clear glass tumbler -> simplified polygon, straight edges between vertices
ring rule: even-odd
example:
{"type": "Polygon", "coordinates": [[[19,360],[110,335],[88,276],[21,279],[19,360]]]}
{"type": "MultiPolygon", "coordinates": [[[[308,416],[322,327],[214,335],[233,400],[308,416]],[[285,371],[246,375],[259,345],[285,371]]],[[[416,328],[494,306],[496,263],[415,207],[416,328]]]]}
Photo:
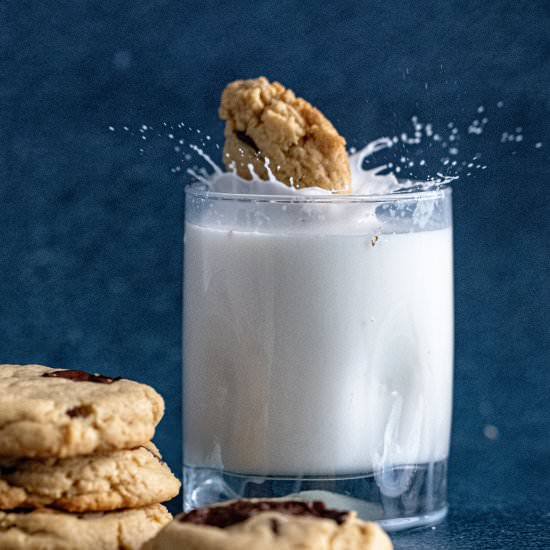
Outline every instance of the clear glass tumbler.
{"type": "Polygon", "coordinates": [[[187,188],[184,248],[184,510],[229,499],[247,497],[286,497],[322,500],[331,507],[357,510],[361,517],[378,521],[388,530],[434,524],[446,516],[447,463],[451,425],[453,362],[453,289],[451,189],[447,188],[373,196],[270,196],[211,192],[198,183],[187,188]]]}

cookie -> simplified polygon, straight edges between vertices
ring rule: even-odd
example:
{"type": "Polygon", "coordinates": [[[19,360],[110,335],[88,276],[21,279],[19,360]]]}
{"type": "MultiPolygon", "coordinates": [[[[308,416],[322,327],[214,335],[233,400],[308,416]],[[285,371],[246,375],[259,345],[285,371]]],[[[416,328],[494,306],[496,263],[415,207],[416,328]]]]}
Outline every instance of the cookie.
{"type": "Polygon", "coordinates": [[[251,179],[250,164],[261,179],[268,179],[269,175],[266,166],[266,158],[273,174],[280,181],[295,188],[318,187],[339,193],[351,193],[351,175],[349,159],[345,147],[345,140],[323,114],[306,101],[295,96],[293,92],[277,82],[271,83],[264,77],[250,80],[238,80],[231,83],[223,91],[219,113],[220,118],[225,121],[224,163],[229,167],[233,166],[242,178],[251,179]]]}
{"type": "Polygon", "coordinates": [[[354,512],[343,512],[327,509],[322,502],[270,500],[243,500],[209,508],[199,509],[179,516],[144,546],[144,550],[271,550],[392,550],[392,544],[389,538],[377,524],[360,521],[354,512]]]}
{"type": "Polygon", "coordinates": [[[155,535],[161,527],[172,519],[171,514],[162,505],[156,504],[147,507],[117,512],[99,513],[76,515],[45,509],[28,512],[6,513],[0,511],[0,548],[6,550],[139,550],[142,544],[155,535]]]}
{"type": "Polygon", "coordinates": [[[49,507],[74,512],[108,511],[123,508],[135,508],[168,500],[178,495],[181,484],[163,461],[157,448],[151,442],[132,450],[122,450],[106,454],[92,455],[59,459],[12,459],[0,458],[0,509],[29,508],[49,507]]]}
{"type": "Polygon", "coordinates": [[[61,458],[83,454],[112,451],[117,449],[134,448],[147,442],[153,437],[155,429],[164,412],[163,398],[149,386],[128,380],[90,374],[82,371],[53,369],[39,365],[0,365],[0,456],[11,457],[57,457],[61,458]]]}

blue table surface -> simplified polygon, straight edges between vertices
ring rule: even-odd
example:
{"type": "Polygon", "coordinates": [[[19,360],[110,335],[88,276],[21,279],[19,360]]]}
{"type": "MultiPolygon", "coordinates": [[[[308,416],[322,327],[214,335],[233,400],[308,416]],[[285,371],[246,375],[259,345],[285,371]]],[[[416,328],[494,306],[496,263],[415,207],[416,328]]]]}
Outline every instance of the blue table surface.
{"type": "Polygon", "coordinates": [[[219,160],[223,129],[216,113],[220,92],[229,80],[263,74],[286,84],[321,108],[355,147],[378,137],[410,132],[413,114],[447,137],[450,122],[461,131],[456,168],[442,162],[443,150],[425,143],[413,151],[399,146],[374,160],[398,162],[401,154],[461,178],[454,183],[456,327],[455,398],[449,485],[450,509],[448,519],[436,528],[394,536],[397,549],[550,548],[550,335],[549,186],[550,116],[550,4],[542,1],[353,0],[338,2],[275,0],[204,2],[156,0],[25,2],[7,1],[0,4],[0,200],[2,205],[0,251],[0,325],[2,361],[87,369],[149,382],[164,395],[168,409],[155,439],[175,472],[181,469],[181,305],[183,188],[190,163],[173,147],[210,134],[208,149],[219,160]],[[485,127],[481,135],[468,130],[474,120],[485,127]],[[140,125],[153,126],[143,141],[140,125]]]}

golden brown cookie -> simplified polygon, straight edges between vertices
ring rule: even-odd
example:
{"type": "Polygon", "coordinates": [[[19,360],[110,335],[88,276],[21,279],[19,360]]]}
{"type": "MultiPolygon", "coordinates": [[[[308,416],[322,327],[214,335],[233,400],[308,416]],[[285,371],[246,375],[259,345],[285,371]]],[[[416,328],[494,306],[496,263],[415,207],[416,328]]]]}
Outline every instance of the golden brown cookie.
{"type": "Polygon", "coordinates": [[[297,98],[291,90],[285,88],[278,82],[270,83],[264,76],[249,80],[238,80],[230,83],[223,92],[218,115],[226,122],[225,129],[224,163],[229,167],[233,164],[240,177],[251,179],[249,164],[260,178],[268,180],[268,172],[265,165],[268,158],[270,169],[279,181],[297,188],[310,187],[319,187],[338,193],[351,193],[351,176],[349,159],[345,147],[345,140],[323,114],[302,98],[297,98]]]}
{"type": "Polygon", "coordinates": [[[172,516],[162,505],[157,504],[147,507],[116,512],[75,515],[43,508],[32,512],[0,513],[0,549],[6,550],[139,550],[145,542],[155,535],[162,526],[169,522],[172,516]]]}
{"type": "Polygon", "coordinates": [[[144,546],[143,550],[337,550],[392,550],[392,544],[389,538],[377,524],[364,522],[358,519],[354,512],[342,512],[326,509],[321,502],[270,500],[242,500],[222,505],[195,510],[177,517],[144,546]]]}
{"type": "Polygon", "coordinates": [[[40,365],[0,365],[0,456],[21,458],[25,457],[58,458],[138,447],[152,439],[157,425],[164,413],[164,403],[162,398],[151,386],[124,379],[112,378],[76,370],[53,369],[40,365]]]}
{"type": "Polygon", "coordinates": [[[181,485],[164,462],[154,444],[149,442],[135,449],[115,451],[111,453],[90,455],[60,459],[14,459],[0,458],[0,509],[52,507],[72,512],[108,511],[123,508],[135,508],[169,500],[178,494],[181,485]]]}

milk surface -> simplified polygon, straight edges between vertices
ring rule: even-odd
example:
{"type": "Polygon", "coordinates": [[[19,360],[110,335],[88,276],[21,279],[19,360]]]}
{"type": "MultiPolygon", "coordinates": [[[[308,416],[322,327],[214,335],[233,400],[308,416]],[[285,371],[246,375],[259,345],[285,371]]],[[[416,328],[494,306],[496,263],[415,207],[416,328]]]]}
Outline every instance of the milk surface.
{"type": "Polygon", "coordinates": [[[453,334],[452,235],[450,227],[401,233],[385,230],[368,209],[361,219],[338,223],[295,225],[262,231],[239,223],[187,222],[185,230],[184,303],[184,463],[189,466],[207,466],[245,474],[300,475],[363,474],[395,465],[426,463],[448,457],[452,393],[453,334]]]}

